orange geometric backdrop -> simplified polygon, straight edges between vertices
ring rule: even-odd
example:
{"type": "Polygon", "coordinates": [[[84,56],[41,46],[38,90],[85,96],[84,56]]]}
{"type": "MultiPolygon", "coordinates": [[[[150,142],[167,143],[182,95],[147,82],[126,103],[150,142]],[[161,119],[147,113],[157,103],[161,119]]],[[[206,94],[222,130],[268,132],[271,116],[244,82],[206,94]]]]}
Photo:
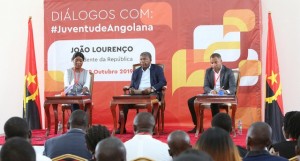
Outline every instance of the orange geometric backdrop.
{"type": "MultiPolygon", "coordinates": [[[[139,63],[139,54],[144,51],[149,51],[153,57],[152,63],[165,63],[165,74],[167,82],[165,126],[192,126],[192,122],[187,105],[187,101],[190,97],[203,92],[204,70],[209,67],[209,55],[215,51],[222,55],[223,63],[229,68],[239,68],[241,76],[238,97],[239,102],[236,119],[241,119],[247,127],[251,122],[261,120],[261,18],[260,11],[261,5],[259,0],[249,0],[245,1],[235,0],[226,1],[222,0],[209,1],[205,0],[168,0],[152,2],[145,0],[120,1],[116,0],[95,0],[91,1],[83,0],[66,0],[60,1],[44,0],[45,38],[45,96],[53,95],[63,91],[63,72],[68,68],[72,67],[71,57],[75,51],[82,51],[87,59],[84,63],[83,67],[95,73],[95,80],[93,98],[94,107],[93,116],[93,123],[106,125],[112,128],[112,117],[109,107],[112,96],[122,94],[122,86],[130,84],[131,70],[132,64],[139,63]]],[[[210,126],[210,111],[205,113],[205,127],[210,126]]],[[[132,119],[135,112],[131,110],[127,126],[132,124],[132,119]]]]}

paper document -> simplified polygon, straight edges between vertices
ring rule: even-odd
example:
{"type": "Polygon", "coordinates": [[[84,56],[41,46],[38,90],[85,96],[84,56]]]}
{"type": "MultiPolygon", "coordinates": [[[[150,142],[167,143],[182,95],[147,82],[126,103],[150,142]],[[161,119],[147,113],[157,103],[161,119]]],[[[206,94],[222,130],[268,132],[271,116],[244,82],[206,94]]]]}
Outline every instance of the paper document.
{"type": "Polygon", "coordinates": [[[66,94],[73,88],[73,84],[72,84],[68,86],[64,91],[65,95],[66,94]]]}

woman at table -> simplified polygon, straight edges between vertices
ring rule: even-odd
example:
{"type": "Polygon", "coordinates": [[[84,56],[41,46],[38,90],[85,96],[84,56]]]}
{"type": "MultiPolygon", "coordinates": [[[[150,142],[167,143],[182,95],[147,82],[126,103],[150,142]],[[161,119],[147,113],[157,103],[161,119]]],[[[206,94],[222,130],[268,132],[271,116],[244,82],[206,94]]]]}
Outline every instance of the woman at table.
{"type": "MultiPolygon", "coordinates": [[[[73,54],[72,59],[71,59],[74,65],[74,67],[70,68],[65,71],[64,78],[64,82],[65,94],[68,95],[87,95],[91,94],[89,92],[90,80],[89,71],[83,68],[82,67],[83,63],[85,59],[83,54],[81,52],[77,52],[73,54]]],[[[77,104],[72,104],[72,109],[71,107],[72,112],[75,110],[79,109],[79,105],[77,104]]]]}

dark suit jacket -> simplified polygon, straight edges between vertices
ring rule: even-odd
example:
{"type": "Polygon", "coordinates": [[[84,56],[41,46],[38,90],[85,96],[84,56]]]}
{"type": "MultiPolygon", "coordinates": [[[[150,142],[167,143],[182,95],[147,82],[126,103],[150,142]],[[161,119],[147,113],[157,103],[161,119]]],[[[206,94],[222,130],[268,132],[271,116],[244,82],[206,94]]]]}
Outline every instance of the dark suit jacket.
{"type": "Polygon", "coordinates": [[[248,152],[247,149],[244,148],[238,145],[236,145],[238,149],[240,157],[243,158],[245,157],[248,152]]]}
{"type": "Polygon", "coordinates": [[[88,150],[86,144],[85,138],[85,134],[82,130],[78,129],[71,129],[66,133],[60,136],[49,139],[45,142],[45,148],[43,153],[51,159],[64,154],[71,154],[79,156],[83,158],[89,159],[93,158],[91,154],[88,150]]]}
{"type": "MultiPolygon", "coordinates": [[[[161,98],[161,93],[162,87],[166,85],[167,83],[164,74],[163,69],[159,66],[155,64],[151,64],[150,71],[150,82],[151,86],[155,88],[157,90],[155,91],[161,98]]],[[[140,67],[135,70],[134,70],[132,75],[130,88],[138,89],[141,81],[142,73],[143,72],[141,67],[140,67]]]]}
{"type": "MultiPolygon", "coordinates": [[[[227,67],[223,65],[221,70],[220,77],[220,86],[223,87],[224,90],[229,90],[230,92],[230,94],[235,94],[236,90],[236,84],[233,72],[230,68],[227,68],[227,67]]],[[[212,68],[208,68],[206,71],[205,75],[204,86],[204,92],[206,93],[210,93],[210,91],[214,89],[214,72],[212,68]]]]}
{"type": "Polygon", "coordinates": [[[268,151],[264,150],[262,151],[249,151],[245,157],[244,159],[243,157],[243,161],[288,161],[288,159],[278,156],[270,155],[268,151]]]}
{"type": "Polygon", "coordinates": [[[296,156],[295,149],[296,144],[297,146],[297,141],[283,141],[285,142],[280,142],[272,145],[273,149],[274,147],[275,152],[279,152],[279,155],[283,157],[288,159],[293,157],[296,156]]]}

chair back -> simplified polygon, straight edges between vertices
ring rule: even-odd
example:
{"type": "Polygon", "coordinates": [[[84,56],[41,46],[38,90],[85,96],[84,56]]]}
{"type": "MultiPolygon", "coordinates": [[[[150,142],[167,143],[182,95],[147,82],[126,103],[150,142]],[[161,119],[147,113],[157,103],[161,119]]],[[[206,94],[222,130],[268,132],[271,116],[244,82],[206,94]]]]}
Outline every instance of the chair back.
{"type": "Polygon", "coordinates": [[[296,156],[294,157],[287,159],[290,161],[299,161],[298,156],[296,156]]]}
{"type": "Polygon", "coordinates": [[[91,100],[92,98],[93,89],[94,81],[94,73],[93,72],[89,72],[90,76],[90,84],[89,89],[91,100]]]}
{"type": "Polygon", "coordinates": [[[87,159],[71,154],[63,154],[65,155],[61,155],[51,159],[53,160],[51,161],[67,161],[65,160],[70,161],[88,161],[87,159]]]}
{"type": "Polygon", "coordinates": [[[141,157],[137,158],[131,161],[155,161],[149,158],[144,157],[141,157]]]}
{"type": "Polygon", "coordinates": [[[236,93],[235,94],[239,93],[238,92],[239,86],[240,76],[240,72],[238,68],[236,69],[234,69],[232,70],[234,75],[236,86],[236,93]]]}

